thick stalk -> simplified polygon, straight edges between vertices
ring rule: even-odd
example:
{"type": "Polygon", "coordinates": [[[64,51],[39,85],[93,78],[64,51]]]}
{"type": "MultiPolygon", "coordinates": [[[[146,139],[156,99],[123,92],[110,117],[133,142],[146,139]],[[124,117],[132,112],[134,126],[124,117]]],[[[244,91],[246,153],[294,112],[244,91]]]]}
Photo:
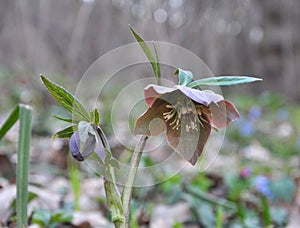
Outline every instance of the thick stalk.
{"type": "Polygon", "coordinates": [[[130,203],[132,195],[133,186],[138,168],[147,139],[149,137],[145,136],[142,136],[136,146],[132,155],[130,163],[130,167],[128,172],[127,177],[122,194],[122,201],[124,212],[126,223],[126,227],[129,227],[130,215],[129,217],[130,209],[130,203]]]}

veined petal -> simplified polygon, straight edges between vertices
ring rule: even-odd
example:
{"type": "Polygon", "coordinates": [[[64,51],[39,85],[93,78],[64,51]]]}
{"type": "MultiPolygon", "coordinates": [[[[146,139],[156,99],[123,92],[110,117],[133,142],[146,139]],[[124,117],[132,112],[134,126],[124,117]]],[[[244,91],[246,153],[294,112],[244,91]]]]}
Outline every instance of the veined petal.
{"type": "Polygon", "coordinates": [[[170,88],[162,86],[151,84],[146,87],[145,86],[144,93],[145,99],[148,105],[150,106],[154,103],[156,99],[165,94],[173,92],[178,89],[174,88],[170,88]]]}
{"type": "Polygon", "coordinates": [[[163,118],[163,113],[168,111],[166,105],[169,104],[165,101],[160,99],[156,99],[152,105],[153,106],[149,107],[147,111],[138,118],[135,124],[135,128],[134,131],[136,135],[140,135],[155,136],[161,133],[165,130],[165,126],[163,118]]]}
{"type": "Polygon", "coordinates": [[[177,88],[185,95],[189,98],[196,102],[207,106],[212,103],[216,103],[222,101],[220,100],[224,100],[223,96],[219,95],[210,90],[204,90],[202,91],[197,89],[193,89],[185,86],[183,86],[178,85],[174,87],[177,88]]]}
{"type": "Polygon", "coordinates": [[[228,124],[235,120],[239,117],[239,113],[235,106],[230,102],[228,100],[225,100],[221,101],[216,104],[212,104],[209,106],[211,113],[211,118],[210,120],[213,127],[220,128],[226,127],[228,124]]]}
{"type": "Polygon", "coordinates": [[[170,126],[167,126],[167,130],[166,134],[167,136],[167,140],[171,147],[182,156],[185,160],[189,161],[193,165],[195,165],[198,159],[202,153],[211,131],[211,127],[207,117],[205,117],[206,122],[205,120],[201,124],[196,122],[198,130],[194,129],[189,129],[189,131],[186,131],[186,127],[190,122],[189,116],[188,115],[184,116],[181,116],[180,122],[181,128],[178,130],[174,129],[170,126]]]}

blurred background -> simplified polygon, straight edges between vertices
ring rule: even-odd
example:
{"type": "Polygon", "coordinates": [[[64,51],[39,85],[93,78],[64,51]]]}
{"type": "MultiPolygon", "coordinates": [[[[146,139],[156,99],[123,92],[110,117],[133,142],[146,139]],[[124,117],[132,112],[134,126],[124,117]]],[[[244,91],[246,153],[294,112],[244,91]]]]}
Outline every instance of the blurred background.
{"type": "Polygon", "coordinates": [[[27,77],[35,79],[40,72],[49,75],[58,74],[76,81],[94,61],[105,53],[122,45],[134,42],[127,25],[131,24],[146,40],[156,40],[174,43],[190,50],[200,57],[212,70],[215,75],[237,74],[242,75],[256,75],[264,78],[264,83],[259,83],[250,88],[258,92],[269,90],[276,91],[295,101],[300,100],[300,92],[297,74],[300,70],[300,2],[296,0],[274,0],[270,1],[248,0],[226,0],[222,1],[208,0],[150,0],[104,0],[100,1],[86,0],[36,1],[32,0],[28,1],[11,0],[0,2],[0,64],[1,74],[8,74],[16,80],[27,77]]]}
{"type": "MultiPolygon", "coordinates": [[[[223,89],[226,97],[235,103],[241,114],[241,118],[229,127],[221,152],[213,167],[205,174],[199,173],[188,176],[180,174],[164,184],[141,190],[137,188],[133,205],[133,227],[147,226],[154,227],[213,227],[217,222],[215,217],[222,215],[224,227],[261,227],[271,221],[275,227],[300,227],[298,212],[300,207],[299,187],[300,171],[300,106],[299,74],[300,70],[300,0],[294,0],[120,0],[12,0],[8,1],[2,0],[0,6],[0,124],[4,120],[10,110],[19,102],[32,105],[34,110],[33,135],[31,157],[31,183],[39,187],[38,196],[45,194],[34,207],[48,209],[52,212],[59,208],[67,211],[75,205],[72,223],[77,224],[87,221],[95,227],[108,227],[109,215],[104,202],[104,195],[97,178],[80,171],[78,164],[68,165],[68,142],[61,140],[50,141],[50,136],[62,126],[50,114],[65,113],[44,89],[39,78],[40,73],[67,87],[70,91],[74,91],[83,74],[95,60],[110,50],[135,41],[127,27],[130,23],[145,40],[165,41],[184,47],[199,56],[216,75],[250,75],[264,78],[263,82],[223,89]],[[226,208],[220,207],[224,199],[230,201],[226,208]],[[84,181],[78,186],[72,185],[78,178],[84,181]],[[234,209],[243,210],[242,214],[235,213],[234,209]],[[99,216],[95,221],[89,215],[99,216]],[[87,193],[79,195],[80,189],[87,193]],[[266,199],[270,207],[264,205],[266,199]]],[[[0,203],[10,197],[14,182],[14,169],[16,161],[16,142],[18,132],[16,128],[10,132],[0,144],[0,203]]],[[[104,129],[110,134],[110,110],[103,109],[102,120],[104,129]]],[[[0,210],[1,223],[6,224],[11,215],[8,206],[0,210]]],[[[113,91],[111,97],[107,96],[101,107],[109,106],[117,92],[113,91]]],[[[109,135],[114,149],[122,151],[119,144],[115,142],[113,135],[109,135]]],[[[153,163],[152,158],[145,156],[143,164],[150,167],[153,163]]]]}

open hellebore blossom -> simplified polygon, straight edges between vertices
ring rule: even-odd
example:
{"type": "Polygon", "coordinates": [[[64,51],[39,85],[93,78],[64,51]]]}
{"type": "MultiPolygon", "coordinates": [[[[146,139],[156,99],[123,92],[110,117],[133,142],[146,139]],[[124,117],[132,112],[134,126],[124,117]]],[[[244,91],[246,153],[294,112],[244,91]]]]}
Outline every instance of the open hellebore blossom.
{"type": "Polygon", "coordinates": [[[211,128],[221,128],[225,127],[231,122],[238,118],[239,114],[235,106],[230,102],[226,100],[220,95],[208,90],[199,90],[190,88],[185,86],[177,85],[171,88],[155,85],[148,85],[144,90],[145,100],[149,107],[147,111],[138,118],[135,127],[135,134],[154,136],[159,134],[166,130],[167,142],[182,156],[194,166],[202,152],[211,132],[211,128]]]}

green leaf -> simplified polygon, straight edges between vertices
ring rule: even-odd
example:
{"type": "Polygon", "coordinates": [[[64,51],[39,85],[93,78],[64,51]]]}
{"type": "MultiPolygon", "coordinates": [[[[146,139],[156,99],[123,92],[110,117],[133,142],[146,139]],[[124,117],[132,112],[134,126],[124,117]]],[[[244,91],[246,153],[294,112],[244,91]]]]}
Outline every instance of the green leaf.
{"type": "Polygon", "coordinates": [[[11,112],[6,120],[3,124],[1,128],[0,129],[0,141],[2,138],[7,132],[15,123],[18,120],[19,116],[19,105],[17,105],[11,112]]]}
{"type": "Polygon", "coordinates": [[[284,224],[286,224],[288,218],[288,214],[285,208],[279,207],[271,207],[270,209],[270,213],[272,221],[276,223],[277,226],[278,224],[278,227],[284,227],[284,224]]]}
{"type": "Polygon", "coordinates": [[[77,123],[80,121],[76,120],[73,120],[75,119],[61,117],[54,115],[53,116],[53,117],[59,120],[61,120],[65,122],[72,123],[77,123]]]}
{"type": "Polygon", "coordinates": [[[145,42],[134,29],[130,26],[129,25],[130,30],[137,41],[139,42],[140,46],[147,57],[152,67],[154,73],[157,79],[158,84],[160,84],[160,76],[161,78],[160,71],[160,66],[158,60],[157,51],[155,47],[155,50],[156,58],[155,60],[151,51],[145,42]]]}
{"type": "Polygon", "coordinates": [[[178,68],[174,73],[174,75],[178,75],[179,81],[179,85],[187,86],[193,79],[193,75],[192,72],[188,71],[178,68]]]}
{"type": "Polygon", "coordinates": [[[92,119],[94,124],[97,125],[99,125],[100,121],[100,117],[98,109],[95,108],[90,114],[91,118],[92,119]]]}
{"type": "Polygon", "coordinates": [[[264,221],[264,225],[265,227],[269,227],[272,223],[271,218],[269,206],[267,198],[264,196],[263,195],[261,199],[262,211],[262,216],[264,221]]]}
{"type": "Polygon", "coordinates": [[[61,222],[70,222],[73,218],[72,212],[68,210],[59,209],[59,210],[54,211],[52,214],[51,218],[50,223],[61,222]]]}
{"type": "Polygon", "coordinates": [[[155,45],[153,42],[154,51],[155,51],[156,67],[157,82],[159,86],[161,83],[161,73],[159,61],[158,57],[158,53],[155,45]]]}
{"type": "Polygon", "coordinates": [[[64,108],[70,112],[79,119],[82,120],[91,121],[90,118],[89,114],[84,107],[77,99],[77,98],[61,86],[53,82],[46,77],[45,76],[41,75],[41,79],[48,90],[53,96],[64,108]]]}
{"type": "MultiPolygon", "coordinates": [[[[34,199],[38,196],[37,194],[32,192],[28,192],[28,199],[27,204],[28,204],[34,199]]],[[[10,207],[13,208],[17,207],[16,206],[16,200],[15,198],[12,202],[10,207]]]]}
{"type": "Polygon", "coordinates": [[[296,188],[295,184],[291,178],[287,177],[284,177],[279,180],[273,181],[271,183],[271,189],[275,196],[275,199],[280,200],[284,200],[288,203],[290,203],[293,197],[294,191],[295,193],[296,188]]]}
{"type": "Polygon", "coordinates": [[[260,78],[251,77],[247,76],[220,76],[216,77],[211,77],[197,80],[192,82],[187,85],[189,87],[194,87],[203,85],[208,86],[227,86],[240,84],[249,83],[257,81],[262,81],[262,79],[260,78]]]}
{"type": "Polygon", "coordinates": [[[51,218],[51,212],[48,210],[41,208],[36,210],[35,209],[32,219],[33,223],[43,226],[48,226],[50,222],[51,218]]]}
{"type": "Polygon", "coordinates": [[[55,133],[52,137],[53,139],[56,138],[70,138],[72,135],[77,129],[77,125],[73,125],[71,126],[70,126],[60,131],[55,133]]]}

